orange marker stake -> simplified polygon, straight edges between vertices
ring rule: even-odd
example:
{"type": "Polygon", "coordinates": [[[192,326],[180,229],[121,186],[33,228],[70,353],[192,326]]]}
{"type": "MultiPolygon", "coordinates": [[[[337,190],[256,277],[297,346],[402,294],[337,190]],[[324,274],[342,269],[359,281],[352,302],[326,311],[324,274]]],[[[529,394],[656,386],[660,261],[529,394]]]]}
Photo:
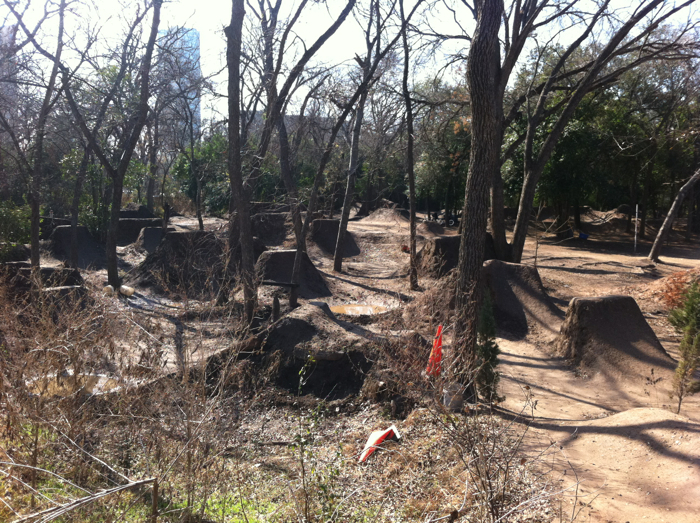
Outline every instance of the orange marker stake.
{"type": "Polygon", "coordinates": [[[441,371],[442,351],[442,332],[443,328],[441,324],[438,328],[436,336],[434,340],[433,347],[431,352],[426,370],[426,375],[436,377],[440,375],[441,371]]]}

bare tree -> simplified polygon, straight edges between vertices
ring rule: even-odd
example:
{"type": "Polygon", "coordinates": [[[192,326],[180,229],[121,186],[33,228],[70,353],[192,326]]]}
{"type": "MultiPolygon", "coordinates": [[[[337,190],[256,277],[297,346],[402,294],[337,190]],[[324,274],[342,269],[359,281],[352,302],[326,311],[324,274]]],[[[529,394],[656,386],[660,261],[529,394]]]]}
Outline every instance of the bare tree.
{"type": "MultiPolygon", "coordinates": [[[[24,174],[28,184],[31,213],[31,267],[36,270],[40,264],[39,240],[40,230],[41,183],[44,176],[44,143],[48,118],[60,95],[60,88],[57,92],[58,62],[63,51],[65,0],[61,0],[58,10],[58,31],[55,55],[57,59],[54,63],[47,82],[44,88],[43,100],[39,109],[32,139],[32,149],[28,152],[23,145],[21,139],[15,132],[13,125],[0,110],[0,125],[9,136],[15,150],[19,168],[24,174]]],[[[5,0],[5,4],[18,19],[28,38],[35,39],[36,30],[30,31],[23,23],[23,13],[18,12],[15,3],[5,0]]],[[[45,7],[46,13],[49,9],[48,3],[45,7]]]]}
{"type": "Polygon", "coordinates": [[[700,178],[700,170],[699,168],[681,188],[676,196],[662,225],[658,232],[648,257],[652,262],[658,262],[662,247],[666,241],[671,230],[673,223],[678,215],[686,195],[690,192],[700,178]]]}
{"type": "MultiPolygon", "coordinates": [[[[152,0],[153,16],[149,36],[139,70],[140,90],[137,104],[132,108],[126,129],[124,140],[120,144],[121,153],[116,164],[110,160],[106,151],[88,125],[87,121],[73,94],[70,84],[73,73],[58,57],[44,49],[26,26],[21,15],[10,6],[22,29],[38,51],[53,62],[61,71],[63,78],[63,89],[72,112],[85,138],[112,181],[112,202],[106,247],[108,283],[116,288],[120,286],[116,248],[124,178],[148,114],[149,81],[151,62],[159,25],[162,0],[152,0]]],[[[146,12],[137,15],[137,19],[142,19],[146,12]]]]}
{"type": "Polygon", "coordinates": [[[406,110],[407,141],[406,160],[406,168],[409,185],[409,201],[410,221],[409,228],[410,232],[409,247],[410,252],[409,273],[409,285],[412,290],[418,290],[418,279],[416,259],[416,204],[415,181],[414,158],[414,137],[413,108],[408,84],[410,63],[410,52],[407,33],[407,25],[405,21],[405,13],[403,0],[399,0],[400,11],[403,28],[402,36],[404,55],[404,60],[402,84],[402,89],[406,110]]]}
{"type": "MultiPolygon", "coordinates": [[[[275,93],[276,97],[267,101],[265,121],[258,145],[250,163],[249,171],[244,180],[240,158],[241,128],[240,94],[242,23],[245,12],[244,3],[240,0],[233,0],[231,23],[225,30],[227,38],[227,62],[229,70],[229,174],[231,186],[232,209],[230,225],[229,252],[238,243],[241,250],[241,278],[243,286],[245,315],[248,321],[252,321],[257,299],[257,290],[254,275],[254,264],[253,243],[250,219],[250,197],[255,183],[259,176],[263,159],[267,153],[274,130],[295,84],[309,62],[326,41],[331,37],[345,20],[355,4],[356,0],[348,0],[337,18],[325,32],[309,47],[305,49],[300,58],[291,69],[279,91],[268,88],[267,93],[275,93]]],[[[268,85],[276,85],[281,71],[289,37],[294,26],[309,0],[302,0],[294,12],[281,35],[275,68],[268,80],[268,85]]],[[[277,0],[275,6],[281,5],[281,0],[277,0]]]]}

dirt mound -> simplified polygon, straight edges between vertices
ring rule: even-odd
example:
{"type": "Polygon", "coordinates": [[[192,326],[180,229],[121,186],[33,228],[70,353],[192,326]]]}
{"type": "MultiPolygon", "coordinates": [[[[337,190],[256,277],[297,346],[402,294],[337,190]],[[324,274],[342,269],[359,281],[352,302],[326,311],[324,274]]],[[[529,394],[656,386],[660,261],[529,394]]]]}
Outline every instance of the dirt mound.
{"type": "MultiPolygon", "coordinates": [[[[423,247],[417,254],[417,264],[420,275],[438,278],[458,266],[461,237],[457,236],[440,236],[427,239],[423,247]]],[[[495,251],[491,235],[487,233],[485,237],[485,242],[484,260],[489,260],[495,258],[495,251]]]]}
{"type": "Polygon", "coordinates": [[[362,387],[365,375],[371,367],[371,363],[366,356],[363,349],[368,343],[367,339],[355,332],[357,328],[348,323],[337,320],[324,303],[307,303],[296,309],[271,326],[263,347],[270,360],[277,363],[269,366],[277,369],[274,381],[291,392],[305,394],[310,393],[318,397],[331,400],[358,393],[362,387]]]}
{"type": "Polygon", "coordinates": [[[498,328],[512,335],[523,337],[533,330],[544,334],[545,338],[553,338],[558,332],[563,315],[552,302],[544,288],[537,269],[533,266],[502,262],[498,260],[489,260],[484,263],[483,271],[484,281],[492,299],[495,317],[498,328]]]}
{"type": "Polygon", "coordinates": [[[72,221],[68,218],[48,217],[41,217],[40,222],[40,239],[48,239],[51,234],[56,227],[63,225],[70,225],[72,221]]]}
{"type": "Polygon", "coordinates": [[[417,227],[417,231],[419,234],[436,235],[443,235],[445,231],[443,226],[436,222],[431,221],[420,223],[417,227]]]}
{"type": "Polygon", "coordinates": [[[281,245],[286,239],[292,228],[291,222],[287,226],[287,221],[289,217],[289,213],[279,212],[267,212],[255,214],[251,218],[251,223],[255,236],[262,240],[266,246],[274,246],[281,245]]]}
{"type": "Polygon", "coordinates": [[[119,215],[120,219],[148,218],[156,218],[155,214],[149,210],[146,206],[137,204],[132,202],[124,208],[119,211],[119,215]]]}
{"type": "MultiPolygon", "coordinates": [[[[338,235],[340,220],[334,219],[316,219],[311,224],[311,240],[315,243],[327,254],[334,255],[338,235]]],[[[361,251],[355,240],[353,234],[347,230],[345,237],[345,243],[343,257],[350,257],[359,255],[361,251]]]]}
{"type": "Polygon", "coordinates": [[[0,242],[0,263],[23,261],[29,261],[31,253],[29,246],[22,244],[16,244],[0,242]]]}
{"type": "Polygon", "coordinates": [[[141,230],[146,227],[162,227],[162,220],[159,218],[120,218],[119,221],[117,241],[118,245],[123,246],[131,244],[137,240],[141,230]]]}
{"type": "MultiPolygon", "coordinates": [[[[157,248],[165,234],[162,227],[146,227],[141,230],[137,239],[134,245],[137,250],[144,251],[151,255],[157,248]]],[[[174,232],[176,229],[168,227],[167,232],[174,232]]]]}
{"type": "Polygon", "coordinates": [[[362,221],[377,223],[405,223],[409,221],[410,217],[409,211],[405,209],[391,208],[382,208],[376,210],[369,215],[361,220],[362,221]]]}
{"type": "MultiPolygon", "coordinates": [[[[41,267],[39,271],[39,275],[44,292],[45,291],[53,290],[52,294],[59,294],[64,295],[67,290],[81,289],[81,293],[85,290],[82,286],[84,281],[80,273],[77,269],[73,269],[61,267],[41,267]]],[[[18,296],[25,296],[31,289],[31,269],[26,262],[15,262],[2,265],[0,272],[0,282],[9,290],[11,295],[18,296]]]]}
{"type": "Polygon", "coordinates": [[[644,317],[635,300],[628,296],[607,296],[594,298],[573,298],[571,302],[559,335],[555,342],[555,350],[561,356],[571,360],[582,369],[590,369],[613,377],[640,380],[650,375],[650,369],[654,369],[655,376],[670,381],[676,363],[666,352],[644,317]]]}
{"type": "Polygon", "coordinates": [[[138,286],[145,287],[153,285],[163,291],[185,292],[187,296],[215,295],[218,290],[224,269],[224,242],[213,233],[204,231],[178,231],[167,233],[153,253],[148,255],[136,271],[136,276],[132,279],[138,286]]]}
{"type": "MultiPolygon", "coordinates": [[[[256,271],[261,280],[283,283],[290,283],[291,281],[296,250],[277,250],[263,252],[257,260],[256,271]]],[[[302,258],[301,277],[300,286],[298,290],[299,296],[307,299],[311,298],[324,297],[332,295],[323,277],[305,253],[302,258]]]]}
{"type": "MultiPolygon", "coordinates": [[[[86,226],[77,226],[78,253],[78,266],[82,269],[94,269],[103,267],[106,261],[104,246],[98,243],[89,231],[86,226]]],[[[71,225],[61,225],[54,229],[49,239],[50,243],[50,248],[53,255],[60,259],[69,259],[70,255],[71,235],[71,225]]]]}

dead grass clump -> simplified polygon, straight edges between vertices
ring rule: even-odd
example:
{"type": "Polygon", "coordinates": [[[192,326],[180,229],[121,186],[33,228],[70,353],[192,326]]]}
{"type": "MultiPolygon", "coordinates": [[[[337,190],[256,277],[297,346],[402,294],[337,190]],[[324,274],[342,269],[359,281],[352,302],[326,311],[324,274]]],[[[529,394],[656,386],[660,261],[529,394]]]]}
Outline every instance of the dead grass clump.
{"type": "Polygon", "coordinates": [[[432,335],[439,324],[446,325],[450,322],[454,312],[455,304],[455,290],[458,271],[454,270],[437,280],[418,297],[405,307],[404,319],[407,324],[418,326],[426,330],[426,334],[432,335]]]}

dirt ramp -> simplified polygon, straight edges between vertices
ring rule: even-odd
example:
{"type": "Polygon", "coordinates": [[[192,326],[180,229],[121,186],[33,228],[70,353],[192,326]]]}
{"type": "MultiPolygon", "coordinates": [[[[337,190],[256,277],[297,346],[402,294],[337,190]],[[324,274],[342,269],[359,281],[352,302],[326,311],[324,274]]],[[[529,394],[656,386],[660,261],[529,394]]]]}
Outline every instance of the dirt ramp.
{"type": "Polygon", "coordinates": [[[489,260],[484,263],[483,272],[484,282],[493,301],[494,313],[498,328],[514,336],[523,337],[530,332],[537,332],[547,339],[553,339],[557,334],[562,321],[563,314],[555,306],[546,292],[536,268],[532,266],[504,262],[497,260],[489,260]]]}
{"type": "Polygon", "coordinates": [[[161,241],[167,232],[173,232],[177,229],[169,228],[165,232],[162,227],[146,227],[141,229],[138,237],[134,245],[139,250],[147,252],[149,254],[154,253],[161,241]]]}
{"type": "Polygon", "coordinates": [[[287,221],[289,217],[289,213],[279,212],[267,212],[255,214],[251,218],[251,223],[253,234],[265,243],[266,246],[273,246],[282,245],[291,231],[291,223],[287,227],[287,221]]]}
{"type": "MultiPolygon", "coordinates": [[[[82,269],[92,268],[93,269],[103,267],[106,260],[104,247],[95,240],[86,226],[77,226],[78,253],[78,266],[82,269]]],[[[71,225],[61,225],[54,229],[49,239],[52,253],[60,259],[68,259],[70,256],[71,234],[71,225]]]]}
{"type": "Polygon", "coordinates": [[[22,244],[15,244],[0,242],[0,263],[24,261],[29,261],[31,253],[29,246],[22,244]]]}
{"type": "Polygon", "coordinates": [[[376,223],[399,223],[401,224],[409,222],[410,214],[408,210],[396,208],[382,208],[374,211],[368,216],[364,217],[361,221],[376,223]]]}
{"type": "Polygon", "coordinates": [[[224,268],[224,244],[214,233],[202,231],[178,231],[167,233],[153,253],[149,254],[137,270],[135,281],[139,286],[147,287],[152,285],[164,291],[183,292],[191,297],[217,293],[224,268]]]}
{"type": "Polygon", "coordinates": [[[311,394],[320,398],[335,399],[358,393],[361,389],[371,365],[364,352],[368,340],[354,332],[349,324],[337,320],[324,303],[307,303],[296,309],[271,326],[263,348],[271,365],[267,367],[275,370],[273,380],[280,386],[294,393],[311,394]]]}
{"type": "Polygon", "coordinates": [[[137,240],[140,233],[141,229],[148,227],[162,227],[162,220],[159,218],[120,218],[119,220],[117,241],[118,245],[123,246],[131,244],[137,240]]]}
{"type": "MultiPolygon", "coordinates": [[[[256,272],[262,280],[284,283],[290,283],[296,254],[296,250],[277,250],[263,252],[256,263],[256,272]]],[[[332,295],[323,277],[305,253],[303,254],[302,261],[300,286],[298,291],[300,296],[307,299],[328,296],[332,295]]]]}
{"type": "MultiPolygon", "coordinates": [[[[423,247],[417,254],[417,264],[419,272],[422,276],[429,276],[439,278],[458,266],[461,238],[458,234],[457,236],[440,236],[427,239],[423,247]]],[[[485,239],[485,243],[484,260],[489,260],[495,258],[495,252],[493,244],[493,240],[490,234],[486,234],[485,239]]]]}
{"type": "Polygon", "coordinates": [[[443,235],[445,231],[444,227],[438,223],[433,221],[424,221],[417,226],[417,233],[429,236],[434,235],[443,235]]]}
{"type": "Polygon", "coordinates": [[[666,352],[644,317],[635,300],[628,296],[608,296],[591,298],[572,298],[568,311],[555,345],[556,352],[561,356],[572,360],[582,369],[588,369],[618,378],[627,378],[637,380],[650,376],[650,370],[654,368],[654,375],[670,382],[676,364],[666,352]]]}
{"type": "MultiPolygon", "coordinates": [[[[338,235],[340,220],[332,219],[316,219],[311,224],[311,240],[315,243],[327,254],[334,254],[338,235]]],[[[361,251],[355,240],[353,234],[347,230],[345,237],[345,243],[343,257],[350,257],[359,255],[361,251]]]]}
{"type": "Polygon", "coordinates": [[[119,218],[129,219],[142,218],[156,218],[155,214],[149,210],[146,206],[133,203],[129,203],[125,208],[119,210],[119,218]]]}

